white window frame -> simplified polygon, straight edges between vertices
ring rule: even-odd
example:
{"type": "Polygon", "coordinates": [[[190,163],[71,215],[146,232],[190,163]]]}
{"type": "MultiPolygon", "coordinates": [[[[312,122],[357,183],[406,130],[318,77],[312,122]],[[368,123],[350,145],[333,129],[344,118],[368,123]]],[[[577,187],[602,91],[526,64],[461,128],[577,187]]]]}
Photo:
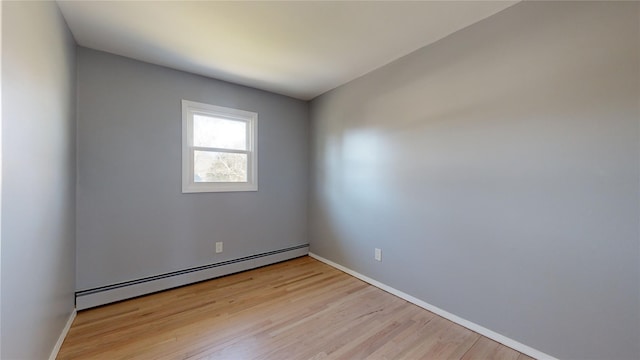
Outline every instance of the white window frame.
{"type": "Polygon", "coordinates": [[[182,99],[182,193],[211,192],[225,192],[258,191],[258,176],[257,171],[258,151],[257,147],[258,113],[219,106],[196,102],[182,99]],[[247,123],[247,150],[234,150],[205,147],[197,147],[193,145],[193,122],[195,114],[238,121],[243,121],[247,123]],[[194,152],[197,150],[247,154],[247,182],[194,182],[194,152]]]}

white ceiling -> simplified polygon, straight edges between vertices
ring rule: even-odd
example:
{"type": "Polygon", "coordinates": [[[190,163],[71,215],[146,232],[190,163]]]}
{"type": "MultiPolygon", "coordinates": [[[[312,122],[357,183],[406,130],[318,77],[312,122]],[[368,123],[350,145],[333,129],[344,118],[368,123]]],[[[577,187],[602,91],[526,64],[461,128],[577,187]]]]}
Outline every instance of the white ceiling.
{"type": "Polygon", "coordinates": [[[307,100],[347,82],[513,5],[516,1],[433,1],[411,2],[398,1],[382,2],[311,1],[297,2],[130,1],[58,1],[62,13],[79,45],[185,71],[307,100]]]}

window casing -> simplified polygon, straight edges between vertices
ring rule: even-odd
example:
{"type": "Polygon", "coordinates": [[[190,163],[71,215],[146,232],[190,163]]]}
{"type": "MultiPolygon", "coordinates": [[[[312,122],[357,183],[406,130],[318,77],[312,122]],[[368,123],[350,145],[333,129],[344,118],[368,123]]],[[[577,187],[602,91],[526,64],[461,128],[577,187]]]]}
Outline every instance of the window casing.
{"type": "Polygon", "coordinates": [[[258,114],[253,112],[200,103],[182,99],[182,193],[208,192],[258,191],[257,177],[257,126],[258,114]]]}

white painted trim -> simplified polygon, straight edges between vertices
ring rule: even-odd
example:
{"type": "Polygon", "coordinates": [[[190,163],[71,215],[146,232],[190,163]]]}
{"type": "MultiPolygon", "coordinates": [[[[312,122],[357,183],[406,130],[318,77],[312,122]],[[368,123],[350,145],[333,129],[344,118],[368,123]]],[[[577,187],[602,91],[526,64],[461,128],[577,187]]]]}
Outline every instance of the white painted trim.
{"type": "Polygon", "coordinates": [[[543,360],[558,360],[558,359],[505,336],[453,314],[412,296],[389,286],[359,273],[322,257],[313,253],[309,252],[309,256],[372,285],[416,305],[436,314],[468,329],[502,344],[536,359],[543,360]]]}
{"type": "Polygon", "coordinates": [[[89,294],[76,296],[76,309],[82,310],[118,301],[165,290],[189,284],[231,274],[264,266],[306,255],[308,252],[308,247],[301,248],[256,258],[244,261],[220,266],[159,279],[130,285],[89,294]]]}
{"type": "Polygon", "coordinates": [[[258,191],[258,147],[257,143],[258,125],[258,114],[253,112],[196,102],[182,99],[182,193],[219,192],[258,191]],[[208,115],[247,123],[247,136],[248,148],[243,151],[223,149],[195,147],[193,143],[193,118],[195,114],[208,115]],[[193,157],[194,150],[204,150],[247,154],[247,182],[228,183],[194,182],[194,161],[193,157]]]}
{"type": "Polygon", "coordinates": [[[77,314],[76,308],[75,310],[74,308],[72,312],[69,317],[69,318],[58,339],[50,355],[49,360],[55,360],[67,335],[75,318],[77,314]]]}

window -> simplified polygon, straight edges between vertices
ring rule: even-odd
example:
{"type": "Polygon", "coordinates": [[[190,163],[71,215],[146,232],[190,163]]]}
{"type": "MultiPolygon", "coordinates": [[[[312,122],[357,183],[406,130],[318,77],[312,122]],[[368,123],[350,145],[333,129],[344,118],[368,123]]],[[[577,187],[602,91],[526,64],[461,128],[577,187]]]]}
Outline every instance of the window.
{"type": "Polygon", "coordinates": [[[189,101],[182,100],[182,193],[205,192],[257,191],[257,113],[189,101]]]}

